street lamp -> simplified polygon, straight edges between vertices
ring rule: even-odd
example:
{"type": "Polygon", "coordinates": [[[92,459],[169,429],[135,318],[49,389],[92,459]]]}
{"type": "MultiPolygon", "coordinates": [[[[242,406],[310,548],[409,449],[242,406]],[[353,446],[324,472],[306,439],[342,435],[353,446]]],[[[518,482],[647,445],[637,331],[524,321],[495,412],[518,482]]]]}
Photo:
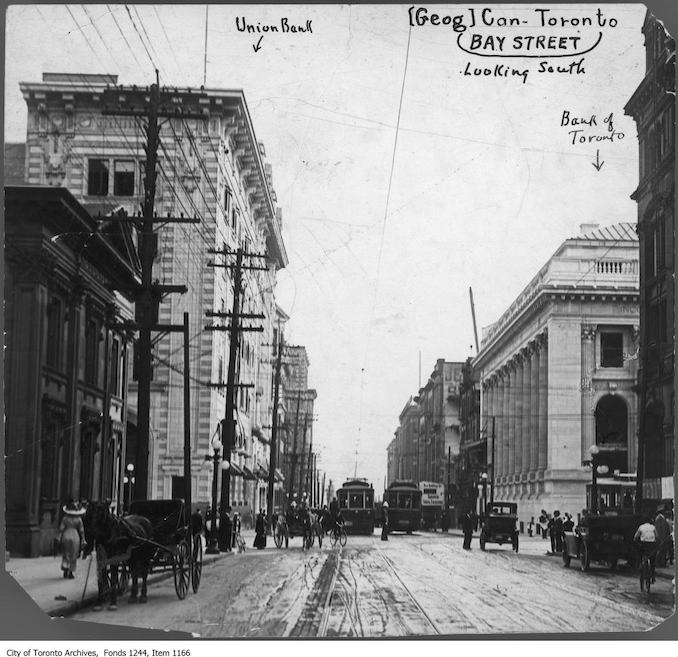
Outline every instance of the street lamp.
{"type": "MultiPolygon", "coordinates": [[[[217,515],[217,494],[218,474],[219,464],[222,459],[221,452],[223,445],[216,432],[211,441],[211,445],[213,453],[204,455],[204,463],[213,463],[212,502],[210,536],[209,543],[206,550],[206,554],[219,554],[217,531],[216,521],[217,515]]],[[[221,461],[221,470],[227,471],[231,465],[227,460],[221,461]]]]}
{"type": "Polygon", "coordinates": [[[132,487],[135,482],[135,478],[133,475],[135,466],[131,463],[126,466],[127,474],[123,479],[123,483],[127,484],[128,498],[127,508],[129,509],[131,505],[132,497],[132,487]]]}
{"type": "Polygon", "coordinates": [[[488,474],[484,472],[481,475],[481,481],[483,489],[482,496],[482,503],[483,501],[482,509],[482,513],[483,519],[486,515],[487,501],[487,490],[488,474]]]}

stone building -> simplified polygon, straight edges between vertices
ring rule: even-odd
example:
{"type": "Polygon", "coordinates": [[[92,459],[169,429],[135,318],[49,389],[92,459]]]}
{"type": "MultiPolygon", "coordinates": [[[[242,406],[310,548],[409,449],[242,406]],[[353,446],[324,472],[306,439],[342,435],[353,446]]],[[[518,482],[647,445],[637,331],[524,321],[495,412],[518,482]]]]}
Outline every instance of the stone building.
{"type": "Polygon", "coordinates": [[[640,464],[644,498],[674,499],[675,415],[674,370],[675,364],[675,213],[675,40],[671,38],[660,21],[647,11],[642,30],[645,37],[646,67],[644,78],[625,107],[625,112],[636,120],[639,145],[639,184],[631,196],[638,203],[638,230],[640,246],[640,428],[645,445],[644,462],[640,464]]]}
{"type": "Polygon", "coordinates": [[[112,499],[118,508],[122,506],[128,408],[127,373],[131,366],[131,334],[123,324],[133,317],[130,290],[140,282],[138,261],[129,225],[108,217],[95,217],[65,188],[39,186],[5,187],[5,250],[4,279],[5,323],[5,439],[7,547],[12,554],[32,557],[52,553],[52,540],[56,535],[62,507],[69,498],[88,500],[112,499]]]}
{"type": "Polygon", "coordinates": [[[472,366],[472,360],[470,357],[464,364],[462,371],[462,378],[459,384],[459,415],[460,437],[460,455],[455,464],[454,491],[453,501],[455,512],[457,518],[472,509],[479,511],[477,507],[482,474],[487,472],[487,456],[488,428],[480,426],[480,391],[477,373],[472,366]]]}
{"type": "MultiPolygon", "coordinates": [[[[184,312],[189,312],[192,427],[192,500],[202,504],[210,501],[212,474],[201,467],[204,455],[210,452],[210,439],[225,413],[225,391],[208,384],[225,382],[228,363],[229,343],[226,331],[204,331],[207,311],[230,312],[233,298],[233,269],[207,266],[209,260],[225,264],[233,261],[208,251],[241,248],[248,252],[266,254],[266,271],[248,270],[244,273],[243,312],[265,316],[255,322],[264,328],[263,333],[242,333],[238,347],[238,381],[254,387],[239,389],[237,401],[237,438],[232,457],[231,498],[233,509],[249,515],[259,495],[256,479],[269,436],[272,408],[271,345],[276,318],[275,301],[276,272],[287,265],[281,218],[263,145],[257,138],[244,95],[240,90],[161,88],[164,100],[174,107],[203,113],[205,120],[173,118],[161,121],[156,204],[158,216],[199,216],[200,224],[159,224],[157,256],[152,277],[162,284],[185,284],[189,292],[169,295],[160,304],[159,323],[182,324],[184,312]]],[[[29,184],[64,186],[80,201],[136,213],[143,195],[144,137],[141,121],[131,116],[103,115],[105,105],[144,107],[149,89],[144,86],[118,86],[116,75],[62,74],[44,73],[42,82],[23,82],[20,86],[28,108],[26,174],[29,184]]],[[[152,388],[148,495],[152,498],[182,497],[186,483],[183,474],[183,375],[182,336],[173,334],[156,336],[152,388]]],[[[133,455],[128,453],[129,465],[134,465],[133,455]]],[[[135,394],[136,384],[131,381],[130,391],[135,394]]]]}
{"type": "Polygon", "coordinates": [[[488,475],[493,479],[495,500],[517,500],[521,521],[537,517],[541,508],[577,513],[587,506],[586,485],[591,479],[589,448],[595,444],[601,449],[597,464],[607,466],[610,473],[635,472],[637,426],[635,380],[637,371],[638,329],[638,242],[633,223],[625,223],[599,228],[595,224],[583,225],[580,236],[566,240],[498,320],[484,331],[481,349],[473,362],[481,383],[481,424],[488,432],[488,475]],[[491,449],[491,427],[494,427],[494,455],[491,449]]]}
{"type": "Polygon", "coordinates": [[[453,362],[438,359],[428,380],[416,397],[409,398],[399,417],[399,425],[395,432],[395,436],[387,448],[387,484],[399,478],[416,482],[427,481],[445,483],[448,478],[448,454],[450,458],[450,471],[459,454],[460,437],[458,388],[461,377],[463,363],[453,362]]]}

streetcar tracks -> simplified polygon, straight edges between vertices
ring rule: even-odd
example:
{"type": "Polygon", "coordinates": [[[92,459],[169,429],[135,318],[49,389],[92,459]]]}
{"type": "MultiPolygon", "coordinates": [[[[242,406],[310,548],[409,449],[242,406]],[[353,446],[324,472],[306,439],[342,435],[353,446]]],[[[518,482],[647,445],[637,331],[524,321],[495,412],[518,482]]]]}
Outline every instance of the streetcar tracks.
{"type": "Polygon", "coordinates": [[[412,602],[417,608],[435,632],[437,634],[441,634],[435,622],[430,617],[420,604],[410,589],[405,583],[398,573],[392,561],[384,553],[382,548],[377,548],[377,552],[381,557],[410,598],[412,602]]]}

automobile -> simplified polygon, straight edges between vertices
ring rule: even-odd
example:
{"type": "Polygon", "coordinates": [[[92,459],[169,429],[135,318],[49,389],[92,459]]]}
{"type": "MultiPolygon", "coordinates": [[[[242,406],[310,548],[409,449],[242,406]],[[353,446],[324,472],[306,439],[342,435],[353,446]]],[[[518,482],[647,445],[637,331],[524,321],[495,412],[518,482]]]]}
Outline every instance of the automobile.
{"type": "Polygon", "coordinates": [[[634,546],[633,539],[636,530],[642,521],[642,517],[635,514],[631,511],[615,510],[599,514],[586,512],[572,532],[565,532],[563,544],[563,563],[568,568],[572,559],[579,559],[581,571],[588,571],[592,562],[607,564],[611,569],[615,568],[620,559],[627,561],[632,567],[636,562],[637,552],[634,546]]]}
{"type": "Polygon", "coordinates": [[[497,543],[502,546],[505,543],[510,543],[514,551],[518,552],[519,546],[517,504],[512,502],[493,502],[487,506],[485,515],[482,521],[482,525],[479,539],[481,550],[485,550],[486,543],[497,543]]]}

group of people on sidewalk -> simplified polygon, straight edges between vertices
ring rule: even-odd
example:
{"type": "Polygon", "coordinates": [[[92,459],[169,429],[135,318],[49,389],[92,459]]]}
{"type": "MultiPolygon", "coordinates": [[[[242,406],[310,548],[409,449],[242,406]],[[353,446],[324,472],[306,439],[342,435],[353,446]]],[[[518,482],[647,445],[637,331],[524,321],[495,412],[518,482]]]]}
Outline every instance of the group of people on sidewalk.
{"type": "Polygon", "coordinates": [[[574,527],[574,521],[572,515],[566,512],[562,517],[559,510],[555,510],[552,515],[548,514],[546,510],[542,509],[538,521],[538,532],[540,532],[543,540],[550,538],[551,548],[551,553],[554,554],[562,553],[565,533],[573,531],[574,527]]]}

